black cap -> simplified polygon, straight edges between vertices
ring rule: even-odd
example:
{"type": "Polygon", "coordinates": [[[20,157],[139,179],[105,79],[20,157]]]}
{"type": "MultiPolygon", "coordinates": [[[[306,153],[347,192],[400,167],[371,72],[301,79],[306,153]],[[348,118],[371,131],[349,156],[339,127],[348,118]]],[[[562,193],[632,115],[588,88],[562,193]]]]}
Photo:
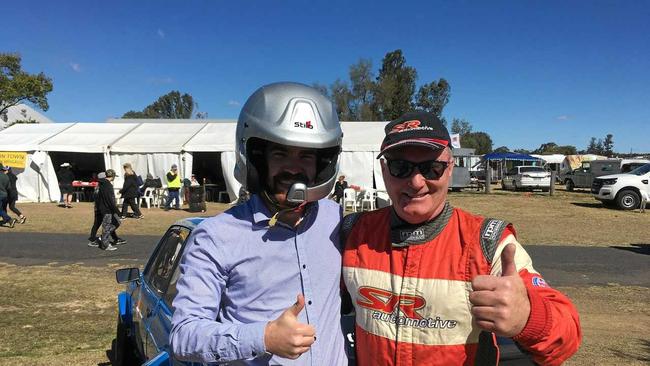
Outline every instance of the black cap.
{"type": "Polygon", "coordinates": [[[440,119],[433,114],[423,111],[416,111],[406,113],[385,125],[385,131],[386,135],[382,143],[380,152],[377,158],[379,158],[389,150],[400,146],[411,145],[416,145],[428,147],[435,150],[443,149],[446,147],[451,147],[451,140],[447,129],[440,119]]]}

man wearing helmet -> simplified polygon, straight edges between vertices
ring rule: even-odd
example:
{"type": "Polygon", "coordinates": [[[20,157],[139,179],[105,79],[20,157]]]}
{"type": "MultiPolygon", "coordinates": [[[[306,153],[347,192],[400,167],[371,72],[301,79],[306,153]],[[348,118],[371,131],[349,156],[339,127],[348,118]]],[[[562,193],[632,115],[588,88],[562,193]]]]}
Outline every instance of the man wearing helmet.
{"type": "Polygon", "coordinates": [[[261,365],[347,365],[343,335],[340,325],[340,272],[341,250],[338,231],[342,213],[339,205],[325,198],[331,192],[337,172],[342,133],[335,111],[330,101],[313,88],[297,83],[276,83],[259,88],[246,102],[239,117],[236,134],[237,152],[235,176],[252,195],[249,200],[201,223],[190,237],[180,264],[181,275],[176,286],[178,293],[173,302],[175,309],[170,340],[176,358],[189,361],[261,365]]]}

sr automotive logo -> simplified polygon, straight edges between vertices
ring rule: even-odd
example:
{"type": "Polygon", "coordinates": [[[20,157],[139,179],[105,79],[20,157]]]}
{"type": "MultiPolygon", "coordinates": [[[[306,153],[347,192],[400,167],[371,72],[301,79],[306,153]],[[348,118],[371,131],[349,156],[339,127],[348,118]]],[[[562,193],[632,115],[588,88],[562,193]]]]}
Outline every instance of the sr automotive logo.
{"type": "Polygon", "coordinates": [[[375,320],[398,325],[421,328],[448,329],[456,328],[458,321],[454,320],[447,320],[443,319],[439,316],[433,317],[424,317],[419,313],[426,305],[426,301],[423,297],[415,295],[403,295],[395,294],[389,291],[372,287],[365,286],[358,289],[359,298],[357,304],[371,311],[371,317],[375,320]]]}

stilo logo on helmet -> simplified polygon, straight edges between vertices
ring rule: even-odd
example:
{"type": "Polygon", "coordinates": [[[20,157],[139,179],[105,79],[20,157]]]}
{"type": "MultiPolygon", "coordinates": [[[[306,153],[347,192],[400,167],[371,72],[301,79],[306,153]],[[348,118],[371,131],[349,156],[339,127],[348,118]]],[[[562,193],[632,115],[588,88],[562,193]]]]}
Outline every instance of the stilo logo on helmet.
{"type": "Polygon", "coordinates": [[[294,122],[294,127],[310,129],[314,129],[313,128],[312,122],[308,120],[309,121],[303,122],[297,122],[299,121],[294,122]]]}
{"type": "Polygon", "coordinates": [[[241,110],[237,125],[236,138],[236,151],[235,178],[253,194],[266,190],[266,164],[261,147],[269,143],[293,147],[315,150],[317,155],[316,177],[307,184],[298,182],[292,185],[287,192],[287,201],[296,204],[316,201],[327,196],[332,190],[337,174],[343,133],[334,107],[330,100],[317,90],[307,85],[289,82],[282,82],[263,86],[254,92],[248,99],[241,110]]]}

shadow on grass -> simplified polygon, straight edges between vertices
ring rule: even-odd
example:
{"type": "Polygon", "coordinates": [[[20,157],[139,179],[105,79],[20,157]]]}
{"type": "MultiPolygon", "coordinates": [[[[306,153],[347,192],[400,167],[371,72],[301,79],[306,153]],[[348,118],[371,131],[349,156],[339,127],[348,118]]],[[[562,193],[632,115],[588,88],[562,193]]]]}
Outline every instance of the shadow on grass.
{"type": "Polygon", "coordinates": [[[639,254],[650,255],[650,244],[642,244],[638,243],[640,244],[630,244],[630,246],[610,246],[611,248],[628,251],[639,254]]]}
{"type": "Polygon", "coordinates": [[[588,208],[598,208],[602,209],[603,208],[608,208],[602,204],[603,203],[597,202],[590,203],[584,202],[571,202],[571,204],[576,206],[588,208]]]}
{"type": "Polygon", "coordinates": [[[634,353],[624,352],[620,350],[616,349],[609,349],[615,354],[622,359],[632,360],[636,360],[644,362],[650,362],[650,340],[644,339],[639,339],[640,346],[640,350],[634,353]]]}

